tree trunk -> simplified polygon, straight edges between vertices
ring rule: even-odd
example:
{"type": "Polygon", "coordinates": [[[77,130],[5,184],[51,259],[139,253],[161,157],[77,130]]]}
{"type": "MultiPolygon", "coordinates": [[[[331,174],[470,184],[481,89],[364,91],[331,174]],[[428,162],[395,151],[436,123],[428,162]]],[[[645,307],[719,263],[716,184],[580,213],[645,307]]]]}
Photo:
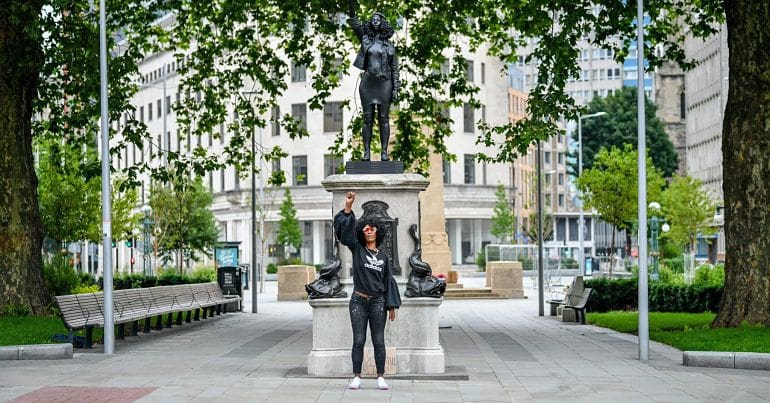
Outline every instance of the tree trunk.
{"type": "Polygon", "coordinates": [[[43,232],[38,208],[37,179],[34,168],[31,125],[32,105],[37,93],[38,77],[42,64],[42,51],[34,36],[40,33],[36,29],[42,5],[40,1],[24,2],[3,2],[4,11],[0,14],[0,94],[0,178],[0,305],[16,305],[29,306],[35,314],[44,310],[48,302],[48,296],[42,278],[42,257],[41,252],[43,232]]]}
{"type": "Polygon", "coordinates": [[[770,181],[770,98],[770,37],[766,25],[770,18],[770,3],[766,0],[726,0],[724,4],[727,20],[729,56],[729,85],[722,139],[724,180],[726,257],[725,266],[725,285],[719,312],[712,326],[719,327],[735,327],[746,321],[753,324],[770,325],[770,234],[770,181]]]}

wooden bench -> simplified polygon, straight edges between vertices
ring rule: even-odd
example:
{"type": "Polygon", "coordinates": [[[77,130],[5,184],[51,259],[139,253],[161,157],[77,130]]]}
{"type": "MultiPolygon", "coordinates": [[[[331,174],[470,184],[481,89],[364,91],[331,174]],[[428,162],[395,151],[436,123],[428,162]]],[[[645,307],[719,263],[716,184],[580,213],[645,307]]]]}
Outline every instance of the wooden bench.
{"type": "Polygon", "coordinates": [[[566,304],[565,307],[573,309],[575,312],[577,321],[582,324],[585,324],[585,308],[592,291],[592,288],[584,288],[583,292],[578,300],[574,303],[566,304]]]}
{"type": "MultiPolygon", "coordinates": [[[[186,284],[134,289],[114,290],[113,295],[113,321],[118,327],[116,338],[120,340],[126,339],[126,324],[131,324],[130,335],[135,336],[139,330],[139,321],[144,320],[143,333],[150,333],[152,318],[157,318],[155,330],[161,330],[164,326],[164,316],[166,328],[181,324],[185,313],[184,322],[198,321],[202,315],[203,320],[209,316],[220,315],[227,312],[227,304],[236,302],[240,303],[240,296],[224,296],[217,282],[209,283],[186,284]]],[[[62,319],[69,332],[69,339],[72,343],[75,330],[86,329],[85,347],[90,348],[93,342],[92,337],[94,327],[104,327],[104,292],[56,296],[62,319]]]]}

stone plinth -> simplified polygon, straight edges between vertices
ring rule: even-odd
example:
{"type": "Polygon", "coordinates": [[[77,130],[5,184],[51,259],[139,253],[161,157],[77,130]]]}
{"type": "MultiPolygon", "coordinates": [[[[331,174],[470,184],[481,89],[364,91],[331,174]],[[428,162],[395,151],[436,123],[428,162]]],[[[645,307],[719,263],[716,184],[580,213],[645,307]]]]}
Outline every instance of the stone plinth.
{"type": "Polygon", "coordinates": [[[278,266],[278,286],[277,301],[303,300],[307,298],[307,293],[305,289],[305,285],[311,282],[315,279],[315,268],[311,266],[301,265],[278,266]]]}
{"type": "Polygon", "coordinates": [[[430,265],[434,276],[440,273],[447,275],[451,270],[451,257],[445,225],[444,204],[443,169],[442,157],[434,152],[430,157],[430,165],[429,176],[430,184],[424,192],[420,194],[421,219],[420,234],[422,246],[422,260],[430,265]]]}
{"type": "MultiPolygon", "coordinates": [[[[428,187],[428,180],[423,176],[416,174],[389,174],[369,175],[363,174],[355,175],[344,174],[328,176],[322,183],[326,190],[333,194],[332,203],[332,216],[343,209],[346,194],[350,191],[356,192],[356,199],[353,206],[353,210],[357,218],[361,218],[364,214],[363,205],[368,202],[384,202],[387,206],[386,212],[388,216],[394,220],[396,230],[394,235],[396,251],[394,258],[398,263],[401,273],[397,278],[406,279],[409,273],[408,257],[414,250],[414,242],[408,232],[408,228],[412,224],[420,225],[420,214],[419,193],[428,187]]],[[[341,246],[340,251],[340,257],[343,267],[339,274],[342,279],[350,278],[351,266],[351,254],[347,247],[341,246]]]]}
{"type": "Polygon", "coordinates": [[[524,298],[523,282],[522,277],[522,266],[521,262],[513,261],[500,261],[496,262],[487,262],[486,269],[487,283],[494,293],[504,298],[524,298]]]}
{"type": "MultiPolygon", "coordinates": [[[[387,321],[385,332],[385,347],[396,349],[396,366],[398,374],[439,374],[445,372],[445,361],[443,349],[439,342],[439,307],[442,302],[441,298],[404,298],[395,321],[387,321]]],[[[348,309],[349,299],[317,299],[308,301],[313,309],[313,346],[307,358],[308,374],[318,376],[349,375],[352,370],[351,352],[352,344],[352,330],[348,309]]],[[[371,347],[371,337],[367,330],[367,343],[365,348],[371,347]]]]}

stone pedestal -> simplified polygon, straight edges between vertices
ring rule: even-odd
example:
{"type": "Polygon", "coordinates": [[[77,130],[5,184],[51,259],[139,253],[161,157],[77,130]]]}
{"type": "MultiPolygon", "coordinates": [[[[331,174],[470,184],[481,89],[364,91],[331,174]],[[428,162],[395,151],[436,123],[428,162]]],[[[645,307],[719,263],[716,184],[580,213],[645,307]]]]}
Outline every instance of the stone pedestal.
{"type": "MultiPolygon", "coordinates": [[[[332,216],[344,208],[345,195],[350,191],[356,192],[356,199],[353,206],[353,210],[357,218],[361,218],[364,214],[364,205],[368,203],[376,203],[390,219],[390,224],[396,231],[392,234],[394,253],[393,258],[395,262],[397,278],[406,279],[409,273],[408,257],[414,250],[414,242],[408,232],[409,226],[413,224],[420,226],[420,213],[421,209],[418,196],[428,185],[428,180],[421,175],[407,173],[405,174],[370,174],[352,175],[346,174],[329,176],[322,183],[326,190],[332,193],[332,216]]],[[[340,275],[342,279],[350,278],[351,260],[351,255],[347,247],[341,246],[340,251],[340,259],[343,265],[340,275]]],[[[384,249],[388,250],[391,245],[383,245],[384,249]]]]}
{"type": "MultiPolygon", "coordinates": [[[[445,372],[445,361],[443,349],[439,342],[439,307],[442,302],[441,298],[404,298],[395,321],[387,321],[385,332],[385,344],[387,348],[395,348],[396,352],[395,366],[398,374],[439,374],[445,372]]],[[[308,374],[318,376],[350,375],[352,368],[351,354],[352,342],[352,330],[348,309],[349,299],[318,299],[309,301],[313,311],[313,346],[307,358],[308,374]]],[[[365,348],[371,347],[371,338],[367,331],[367,343],[365,348]]]]}
{"type": "Polygon", "coordinates": [[[492,292],[504,298],[524,298],[523,282],[522,277],[522,266],[521,262],[513,261],[499,261],[497,262],[488,262],[486,266],[487,286],[491,288],[492,292]]]}
{"type": "Polygon", "coordinates": [[[315,268],[311,266],[301,265],[290,265],[286,266],[279,266],[277,275],[278,283],[277,301],[303,300],[307,298],[307,293],[305,289],[305,285],[315,280],[315,268]]]}

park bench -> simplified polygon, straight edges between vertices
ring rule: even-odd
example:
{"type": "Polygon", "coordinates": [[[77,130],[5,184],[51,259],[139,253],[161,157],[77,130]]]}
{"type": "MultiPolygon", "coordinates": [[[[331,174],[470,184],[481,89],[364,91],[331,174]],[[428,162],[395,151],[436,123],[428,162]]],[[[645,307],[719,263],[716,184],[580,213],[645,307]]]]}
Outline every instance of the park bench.
{"type": "Polygon", "coordinates": [[[565,307],[570,308],[574,310],[576,315],[576,322],[583,324],[585,324],[585,309],[592,290],[591,288],[584,288],[582,293],[579,299],[574,303],[566,304],[565,307]]]}
{"type": "MultiPolygon", "coordinates": [[[[113,294],[113,321],[118,327],[116,337],[119,341],[125,339],[127,323],[131,325],[130,335],[137,336],[139,329],[139,321],[144,320],[143,333],[150,333],[152,318],[157,318],[155,330],[162,330],[165,316],[165,327],[171,327],[175,324],[181,325],[185,313],[184,321],[188,323],[216,315],[220,315],[227,312],[227,305],[231,303],[240,303],[240,296],[225,296],[216,281],[211,283],[184,284],[133,289],[115,290],[113,294]]],[[[85,347],[90,348],[92,344],[92,336],[94,327],[104,327],[104,292],[56,296],[62,319],[69,332],[69,339],[72,343],[75,330],[85,329],[85,347]]]]}
{"type": "Polygon", "coordinates": [[[583,276],[576,276],[571,284],[568,288],[567,293],[563,299],[553,299],[545,301],[550,304],[550,316],[557,316],[561,313],[559,308],[563,308],[565,305],[576,303],[580,298],[583,292],[584,287],[583,276]]]}

